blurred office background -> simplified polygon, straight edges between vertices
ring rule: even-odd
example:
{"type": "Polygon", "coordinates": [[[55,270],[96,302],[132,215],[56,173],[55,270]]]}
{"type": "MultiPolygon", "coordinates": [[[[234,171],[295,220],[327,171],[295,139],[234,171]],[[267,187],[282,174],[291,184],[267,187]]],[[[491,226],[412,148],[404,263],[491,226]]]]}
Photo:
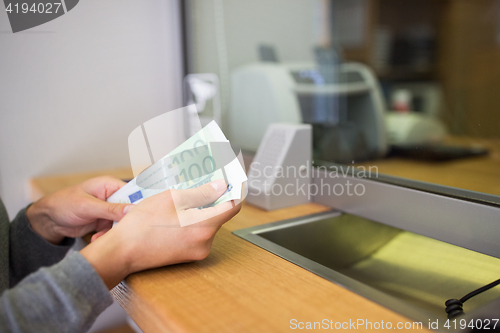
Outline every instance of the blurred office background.
{"type": "Polygon", "coordinates": [[[498,136],[500,129],[500,114],[495,111],[499,101],[500,31],[500,2],[496,0],[469,1],[465,0],[315,0],[305,1],[297,0],[249,1],[211,0],[207,1],[189,0],[184,2],[187,31],[187,66],[190,73],[214,72],[220,75],[225,102],[226,115],[236,111],[230,110],[229,103],[231,86],[229,77],[234,70],[247,64],[263,61],[258,47],[269,46],[274,50],[277,61],[285,63],[294,62],[316,62],[315,48],[335,46],[343,62],[362,62],[374,71],[384,90],[388,108],[391,109],[391,93],[399,88],[406,88],[413,94],[411,102],[412,111],[423,112],[431,108],[446,124],[449,131],[454,134],[488,137],[498,136]]]}
{"type": "MultiPolygon", "coordinates": [[[[232,141],[248,151],[255,151],[268,124],[274,122],[310,122],[314,129],[314,159],[344,164],[377,165],[382,173],[499,195],[498,174],[491,171],[498,168],[500,160],[500,0],[298,0],[248,1],[226,0],[188,0],[182,2],[184,22],[185,64],[187,73],[215,73],[219,78],[221,120],[223,128],[232,141]],[[491,173],[491,183],[475,182],[473,173],[491,173]],[[441,170],[432,177],[422,176],[431,170],[441,170]]],[[[206,114],[212,112],[208,103],[206,114]]],[[[184,96],[190,93],[185,87],[184,96]]]]}

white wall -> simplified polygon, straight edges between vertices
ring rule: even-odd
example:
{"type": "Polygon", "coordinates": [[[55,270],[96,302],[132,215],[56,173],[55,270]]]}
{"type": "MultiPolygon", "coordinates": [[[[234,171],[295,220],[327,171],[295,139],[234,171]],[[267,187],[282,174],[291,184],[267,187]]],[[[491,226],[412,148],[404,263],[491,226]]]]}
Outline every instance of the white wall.
{"type": "Polygon", "coordinates": [[[128,134],[141,123],[158,115],[181,106],[181,60],[179,6],[177,0],[82,0],[73,10],[55,20],[24,32],[12,34],[5,11],[0,11],[0,194],[11,217],[28,202],[28,180],[34,176],[130,166],[127,143],[128,134]]]}

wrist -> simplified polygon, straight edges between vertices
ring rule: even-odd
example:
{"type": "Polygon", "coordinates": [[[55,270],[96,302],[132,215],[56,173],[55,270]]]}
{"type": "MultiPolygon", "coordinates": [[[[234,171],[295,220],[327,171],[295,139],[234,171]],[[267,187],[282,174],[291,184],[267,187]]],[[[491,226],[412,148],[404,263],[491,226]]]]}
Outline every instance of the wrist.
{"type": "Polygon", "coordinates": [[[111,230],[90,244],[80,251],[82,255],[95,269],[110,290],[127,276],[133,272],[129,263],[128,257],[125,252],[126,245],[111,230]]]}
{"type": "Polygon", "coordinates": [[[65,237],[57,232],[54,227],[54,223],[50,216],[50,209],[43,198],[42,199],[34,203],[27,208],[26,213],[26,217],[33,231],[46,240],[51,243],[56,245],[61,243],[65,237]]]}

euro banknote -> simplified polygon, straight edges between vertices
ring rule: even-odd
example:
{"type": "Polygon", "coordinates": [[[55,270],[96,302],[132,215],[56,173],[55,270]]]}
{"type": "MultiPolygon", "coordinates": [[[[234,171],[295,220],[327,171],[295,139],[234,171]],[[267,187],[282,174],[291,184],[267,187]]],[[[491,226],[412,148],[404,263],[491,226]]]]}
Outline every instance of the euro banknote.
{"type": "Polygon", "coordinates": [[[241,199],[245,194],[243,184],[247,179],[243,165],[241,154],[236,154],[232,149],[229,142],[216,122],[212,121],[198,132],[158,161],[143,171],[136,177],[108,198],[107,202],[119,203],[136,204],[149,197],[169,189],[183,189],[194,188],[219,179],[224,179],[228,185],[227,191],[216,201],[204,207],[213,206],[227,201],[241,199]]]}

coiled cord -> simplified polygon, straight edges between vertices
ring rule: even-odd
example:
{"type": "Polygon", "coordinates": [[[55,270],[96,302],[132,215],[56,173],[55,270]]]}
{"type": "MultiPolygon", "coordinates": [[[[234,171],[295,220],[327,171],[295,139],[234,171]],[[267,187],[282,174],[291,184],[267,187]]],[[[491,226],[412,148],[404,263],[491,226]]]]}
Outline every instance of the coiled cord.
{"type": "Polygon", "coordinates": [[[500,284],[500,279],[499,279],[491,283],[469,293],[460,299],[461,300],[455,299],[450,299],[445,302],[446,309],[445,310],[448,315],[448,320],[453,318],[464,314],[463,307],[463,303],[469,299],[500,284]]]}

